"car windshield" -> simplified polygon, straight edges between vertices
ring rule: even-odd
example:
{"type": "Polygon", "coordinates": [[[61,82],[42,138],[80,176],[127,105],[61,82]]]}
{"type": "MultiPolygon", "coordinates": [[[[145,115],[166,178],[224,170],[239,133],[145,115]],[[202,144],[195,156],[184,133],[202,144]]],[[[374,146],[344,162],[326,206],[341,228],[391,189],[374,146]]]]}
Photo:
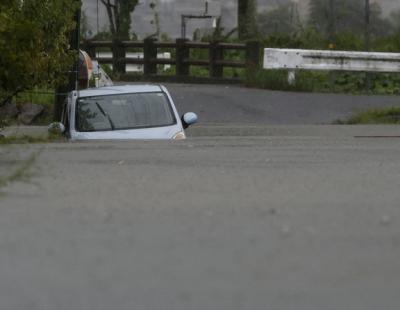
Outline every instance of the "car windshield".
{"type": "Polygon", "coordinates": [[[164,93],[160,92],[155,92],[151,93],[135,93],[116,95],[99,96],[79,98],[76,109],[76,126],[77,130],[82,132],[116,130],[167,126],[175,124],[176,120],[172,111],[169,101],[164,93]]]}

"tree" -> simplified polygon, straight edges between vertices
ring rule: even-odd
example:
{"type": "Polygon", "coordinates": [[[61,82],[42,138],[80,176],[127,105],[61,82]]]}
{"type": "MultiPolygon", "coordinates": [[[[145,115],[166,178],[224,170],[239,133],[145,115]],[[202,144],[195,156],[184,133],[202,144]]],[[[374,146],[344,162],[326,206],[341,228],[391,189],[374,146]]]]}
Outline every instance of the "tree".
{"type": "Polygon", "coordinates": [[[391,13],[390,17],[390,21],[396,33],[400,34],[400,9],[391,13]]]}
{"type": "Polygon", "coordinates": [[[286,4],[280,5],[274,9],[267,11],[265,11],[258,15],[257,21],[259,30],[262,35],[266,35],[275,34],[273,35],[291,34],[295,32],[300,26],[300,21],[298,9],[296,3],[292,2],[286,4]]]}
{"type": "Polygon", "coordinates": [[[123,40],[128,40],[131,24],[131,14],[135,9],[139,2],[138,0],[101,0],[102,3],[106,8],[107,13],[110,25],[110,30],[112,34],[114,39],[123,40]]]}
{"type": "Polygon", "coordinates": [[[213,33],[213,40],[216,41],[225,41],[229,39],[232,35],[237,32],[237,28],[234,28],[226,32],[224,27],[222,27],[222,16],[219,16],[216,21],[216,25],[215,29],[213,33]]]}
{"type": "Polygon", "coordinates": [[[31,89],[37,86],[44,86],[55,87],[65,80],[73,62],[73,52],[68,49],[68,35],[75,28],[74,15],[79,4],[79,1],[61,0],[8,0],[7,2],[3,1],[0,6],[0,105],[4,104],[19,92],[31,89]]]}
{"type": "Polygon", "coordinates": [[[238,29],[239,39],[243,40],[253,38],[258,33],[257,28],[256,16],[257,12],[257,5],[256,0],[238,0],[238,29]]]}
{"type": "MultiPolygon", "coordinates": [[[[319,31],[323,33],[327,36],[332,37],[332,32],[338,33],[345,32],[351,32],[358,35],[363,35],[365,30],[365,9],[364,0],[310,0],[310,15],[309,23],[319,31]]],[[[376,37],[381,36],[385,36],[391,33],[392,28],[389,22],[382,17],[382,13],[380,5],[377,2],[371,3],[370,10],[371,35],[376,37]]]]}
{"type": "Polygon", "coordinates": [[[110,26],[110,31],[113,38],[114,43],[112,48],[113,58],[113,69],[115,73],[121,73],[125,72],[124,56],[124,50],[119,46],[119,42],[123,40],[130,40],[131,14],[135,9],[139,2],[138,0],[101,0],[102,3],[106,8],[110,26]]]}

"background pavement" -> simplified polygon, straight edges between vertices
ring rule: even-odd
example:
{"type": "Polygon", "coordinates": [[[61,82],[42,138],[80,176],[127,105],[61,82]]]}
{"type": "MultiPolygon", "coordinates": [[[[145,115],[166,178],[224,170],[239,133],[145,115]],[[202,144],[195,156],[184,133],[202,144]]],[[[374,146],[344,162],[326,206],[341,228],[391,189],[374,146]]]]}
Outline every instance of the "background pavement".
{"type": "MultiPolygon", "coordinates": [[[[322,124],[329,125],[338,120],[346,120],[355,113],[367,109],[400,106],[400,99],[395,96],[374,96],[331,94],[307,93],[284,92],[245,88],[240,86],[175,84],[165,84],[169,90],[180,113],[183,114],[190,111],[199,114],[199,123],[190,135],[215,135],[216,130],[215,125],[219,125],[219,130],[224,130],[223,135],[229,135],[228,131],[232,131],[230,135],[243,135],[244,126],[251,128],[251,135],[260,133],[259,126],[293,125],[314,125],[322,124]],[[239,131],[235,129],[239,127],[239,131]]],[[[18,126],[4,129],[0,133],[7,136],[14,135],[23,135],[40,136],[47,135],[47,126],[18,126]]],[[[261,134],[269,134],[269,131],[262,130],[261,134]]]]}
{"type": "Polygon", "coordinates": [[[396,96],[378,96],[308,93],[284,92],[245,88],[237,86],[174,84],[165,84],[171,93],[180,113],[191,111],[198,113],[201,123],[245,123],[267,125],[292,125],[331,124],[338,119],[345,120],[355,113],[366,109],[384,107],[400,106],[400,98],[396,96]]]}

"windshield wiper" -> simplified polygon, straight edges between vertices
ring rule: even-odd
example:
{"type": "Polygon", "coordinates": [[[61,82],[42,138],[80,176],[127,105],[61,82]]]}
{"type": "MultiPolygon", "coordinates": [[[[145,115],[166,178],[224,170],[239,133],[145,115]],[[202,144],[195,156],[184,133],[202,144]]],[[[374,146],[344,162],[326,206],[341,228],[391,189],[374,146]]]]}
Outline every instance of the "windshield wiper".
{"type": "Polygon", "coordinates": [[[110,117],[104,110],[98,102],[95,102],[96,105],[100,111],[108,120],[110,124],[112,130],[115,130],[115,126],[111,118],[110,117]]]}

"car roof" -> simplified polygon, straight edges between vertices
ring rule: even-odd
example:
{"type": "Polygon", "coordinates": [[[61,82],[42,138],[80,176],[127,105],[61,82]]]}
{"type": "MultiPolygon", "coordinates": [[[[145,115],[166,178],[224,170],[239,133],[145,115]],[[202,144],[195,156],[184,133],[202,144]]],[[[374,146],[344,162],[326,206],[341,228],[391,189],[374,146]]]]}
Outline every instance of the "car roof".
{"type": "Polygon", "coordinates": [[[142,84],[138,84],[134,85],[114,86],[101,87],[97,88],[91,88],[83,90],[80,90],[78,96],[81,97],[99,96],[104,95],[124,94],[131,93],[156,92],[164,91],[160,85],[142,84]]]}

